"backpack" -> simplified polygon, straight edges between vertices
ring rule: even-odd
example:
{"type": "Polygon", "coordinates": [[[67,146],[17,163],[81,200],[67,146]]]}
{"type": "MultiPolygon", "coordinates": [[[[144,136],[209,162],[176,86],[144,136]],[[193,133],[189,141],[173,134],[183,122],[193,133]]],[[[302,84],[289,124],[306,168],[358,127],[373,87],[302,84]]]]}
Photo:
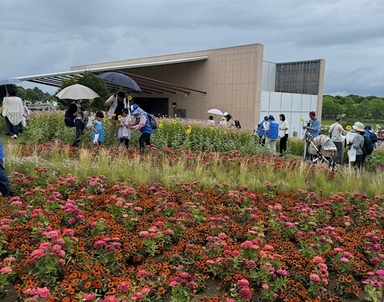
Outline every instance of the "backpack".
{"type": "Polygon", "coordinates": [[[371,143],[375,143],[379,140],[378,139],[377,135],[373,132],[371,132],[370,140],[373,142],[371,143]]]}
{"type": "Polygon", "coordinates": [[[235,126],[236,128],[241,129],[241,126],[239,120],[234,120],[235,126]]]}
{"type": "Polygon", "coordinates": [[[157,129],[158,125],[158,123],[154,115],[150,114],[147,114],[149,119],[150,127],[153,129],[157,129]]]}
{"type": "Polygon", "coordinates": [[[64,122],[67,127],[75,127],[75,125],[74,118],[70,116],[69,109],[68,107],[67,110],[65,112],[64,122]]]}
{"type": "Polygon", "coordinates": [[[364,143],[362,149],[364,155],[371,155],[373,151],[372,141],[368,138],[364,136],[364,143]]]}

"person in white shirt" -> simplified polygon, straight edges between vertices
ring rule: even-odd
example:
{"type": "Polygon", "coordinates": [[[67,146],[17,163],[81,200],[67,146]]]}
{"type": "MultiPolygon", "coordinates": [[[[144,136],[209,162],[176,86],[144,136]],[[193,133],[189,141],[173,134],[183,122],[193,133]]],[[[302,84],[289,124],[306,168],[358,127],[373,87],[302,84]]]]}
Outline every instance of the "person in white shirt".
{"type": "Polygon", "coordinates": [[[110,107],[108,113],[108,118],[111,123],[109,129],[109,135],[111,136],[115,134],[117,134],[117,130],[120,124],[119,115],[120,117],[122,116],[122,112],[125,108],[129,109],[129,102],[126,98],[124,92],[120,91],[117,95],[113,95],[108,98],[105,102],[105,106],[109,106],[110,107]]]}
{"type": "Polygon", "coordinates": [[[284,114],[280,114],[279,117],[280,118],[279,125],[279,129],[280,147],[280,156],[282,156],[286,153],[287,149],[287,144],[288,136],[289,124],[287,120],[286,122],[285,116],[284,114]]]}
{"type": "Polygon", "coordinates": [[[331,138],[335,145],[337,149],[336,164],[342,165],[343,161],[344,152],[345,136],[346,134],[347,136],[347,131],[344,130],[343,127],[340,122],[341,122],[341,117],[337,116],[335,120],[335,123],[330,126],[329,131],[329,137],[331,138]]]}
{"type": "Polygon", "coordinates": [[[210,125],[214,125],[215,123],[215,122],[212,115],[208,117],[210,118],[207,120],[207,124],[210,125]]]}
{"type": "Polygon", "coordinates": [[[2,116],[5,117],[6,121],[7,127],[11,135],[15,139],[17,140],[20,129],[21,123],[24,113],[24,106],[22,101],[17,95],[17,90],[11,87],[7,96],[3,98],[2,112],[2,116]]]}

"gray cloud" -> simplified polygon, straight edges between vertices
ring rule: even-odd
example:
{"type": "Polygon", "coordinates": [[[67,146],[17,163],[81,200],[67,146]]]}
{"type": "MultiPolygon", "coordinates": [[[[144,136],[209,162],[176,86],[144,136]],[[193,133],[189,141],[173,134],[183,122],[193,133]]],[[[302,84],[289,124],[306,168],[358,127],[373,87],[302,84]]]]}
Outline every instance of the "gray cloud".
{"type": "Polygon", "coordinates": [[[69,70],[71,66],[208,49],[255,43],[264,44],[264,60],[278,62],[314,59],[326,59],[325,94],[352,94],[384,96],[384,60],[380,57],[384,46],[384,18],[384,7],[379,0],[352,2],[348,0],[325,0],[321,1],[277,0],[264,1],[244,0],[236,2],[225,0],[168,0],[164,1],[148,0],[137,1],[129,0],[69,0],[65,1],[27,0],[3,0],[0,37],[2,52],[0,58],[0,76],[22,76],[65,71],[69,70]]]}

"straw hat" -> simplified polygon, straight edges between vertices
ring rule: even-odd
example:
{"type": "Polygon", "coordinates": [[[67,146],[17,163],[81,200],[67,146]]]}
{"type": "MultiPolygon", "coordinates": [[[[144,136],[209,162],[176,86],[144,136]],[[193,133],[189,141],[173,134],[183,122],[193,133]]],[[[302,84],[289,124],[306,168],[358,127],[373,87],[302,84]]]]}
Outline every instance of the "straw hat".
{"type": "Polygon", "coordinates": [[[356,122],[353,126],[353,129],[359,132],[365,132],[364,126],[365,125],[360,122],[356,122]]]}

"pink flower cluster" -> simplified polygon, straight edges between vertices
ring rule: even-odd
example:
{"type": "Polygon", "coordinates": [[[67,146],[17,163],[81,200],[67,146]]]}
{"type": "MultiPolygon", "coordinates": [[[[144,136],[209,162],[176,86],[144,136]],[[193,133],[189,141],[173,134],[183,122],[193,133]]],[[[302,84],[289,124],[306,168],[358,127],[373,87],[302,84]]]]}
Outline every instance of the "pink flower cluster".
{"type": "Polygon", "coordinates": [[[328,268],[323,258],[319,256],[315,256],[312,261],[314,262],[315,266],[315,272],[310,274],[310,280],[318,284],[328,285],[328,279],[329,275],[328,268]]]}
{"type": "Polygon", "coordinates": [[[37,288],[27,289],[22,292],[26,295],[33,296],[34,299],[38,299],[40,297],[45,298],[49,296],[50,294],[50,292],[48,288],[46,287],[42,287],[44,288],[37,288]]]}
{"type": "Polygon", "coordinates": [[[121,245],[120,238],[116,237],[111,238],[107,237],[104,238],[99,240],[97,240],[93,245],[95,248],[102,247],[104,251],[105,251],[108,253],[112,253],[121,248],[121,245]]]}
{"type": "Polygon", "coordinates": [[[250,301],[252,296],[252,292],[250,288],[250,284],[249,284],[248,280],[244,279],[240,279],[239,281],[238,279],[237,286],[240,288],[238,293],[239,297],[245,301],[250,301]]]}
{"type": "Polygon", "coordinates": [[[79,207],[80,206],[82,206],[82,204],[75,204],[77,203],[73,200],[67,200],[67,201],[63,207],[63,212],[69,216],[68,221],[69,224],[73,224],[77,222],[78,221],[83,221],[85,218],[84,214],[82,212],[79,207]]]}

